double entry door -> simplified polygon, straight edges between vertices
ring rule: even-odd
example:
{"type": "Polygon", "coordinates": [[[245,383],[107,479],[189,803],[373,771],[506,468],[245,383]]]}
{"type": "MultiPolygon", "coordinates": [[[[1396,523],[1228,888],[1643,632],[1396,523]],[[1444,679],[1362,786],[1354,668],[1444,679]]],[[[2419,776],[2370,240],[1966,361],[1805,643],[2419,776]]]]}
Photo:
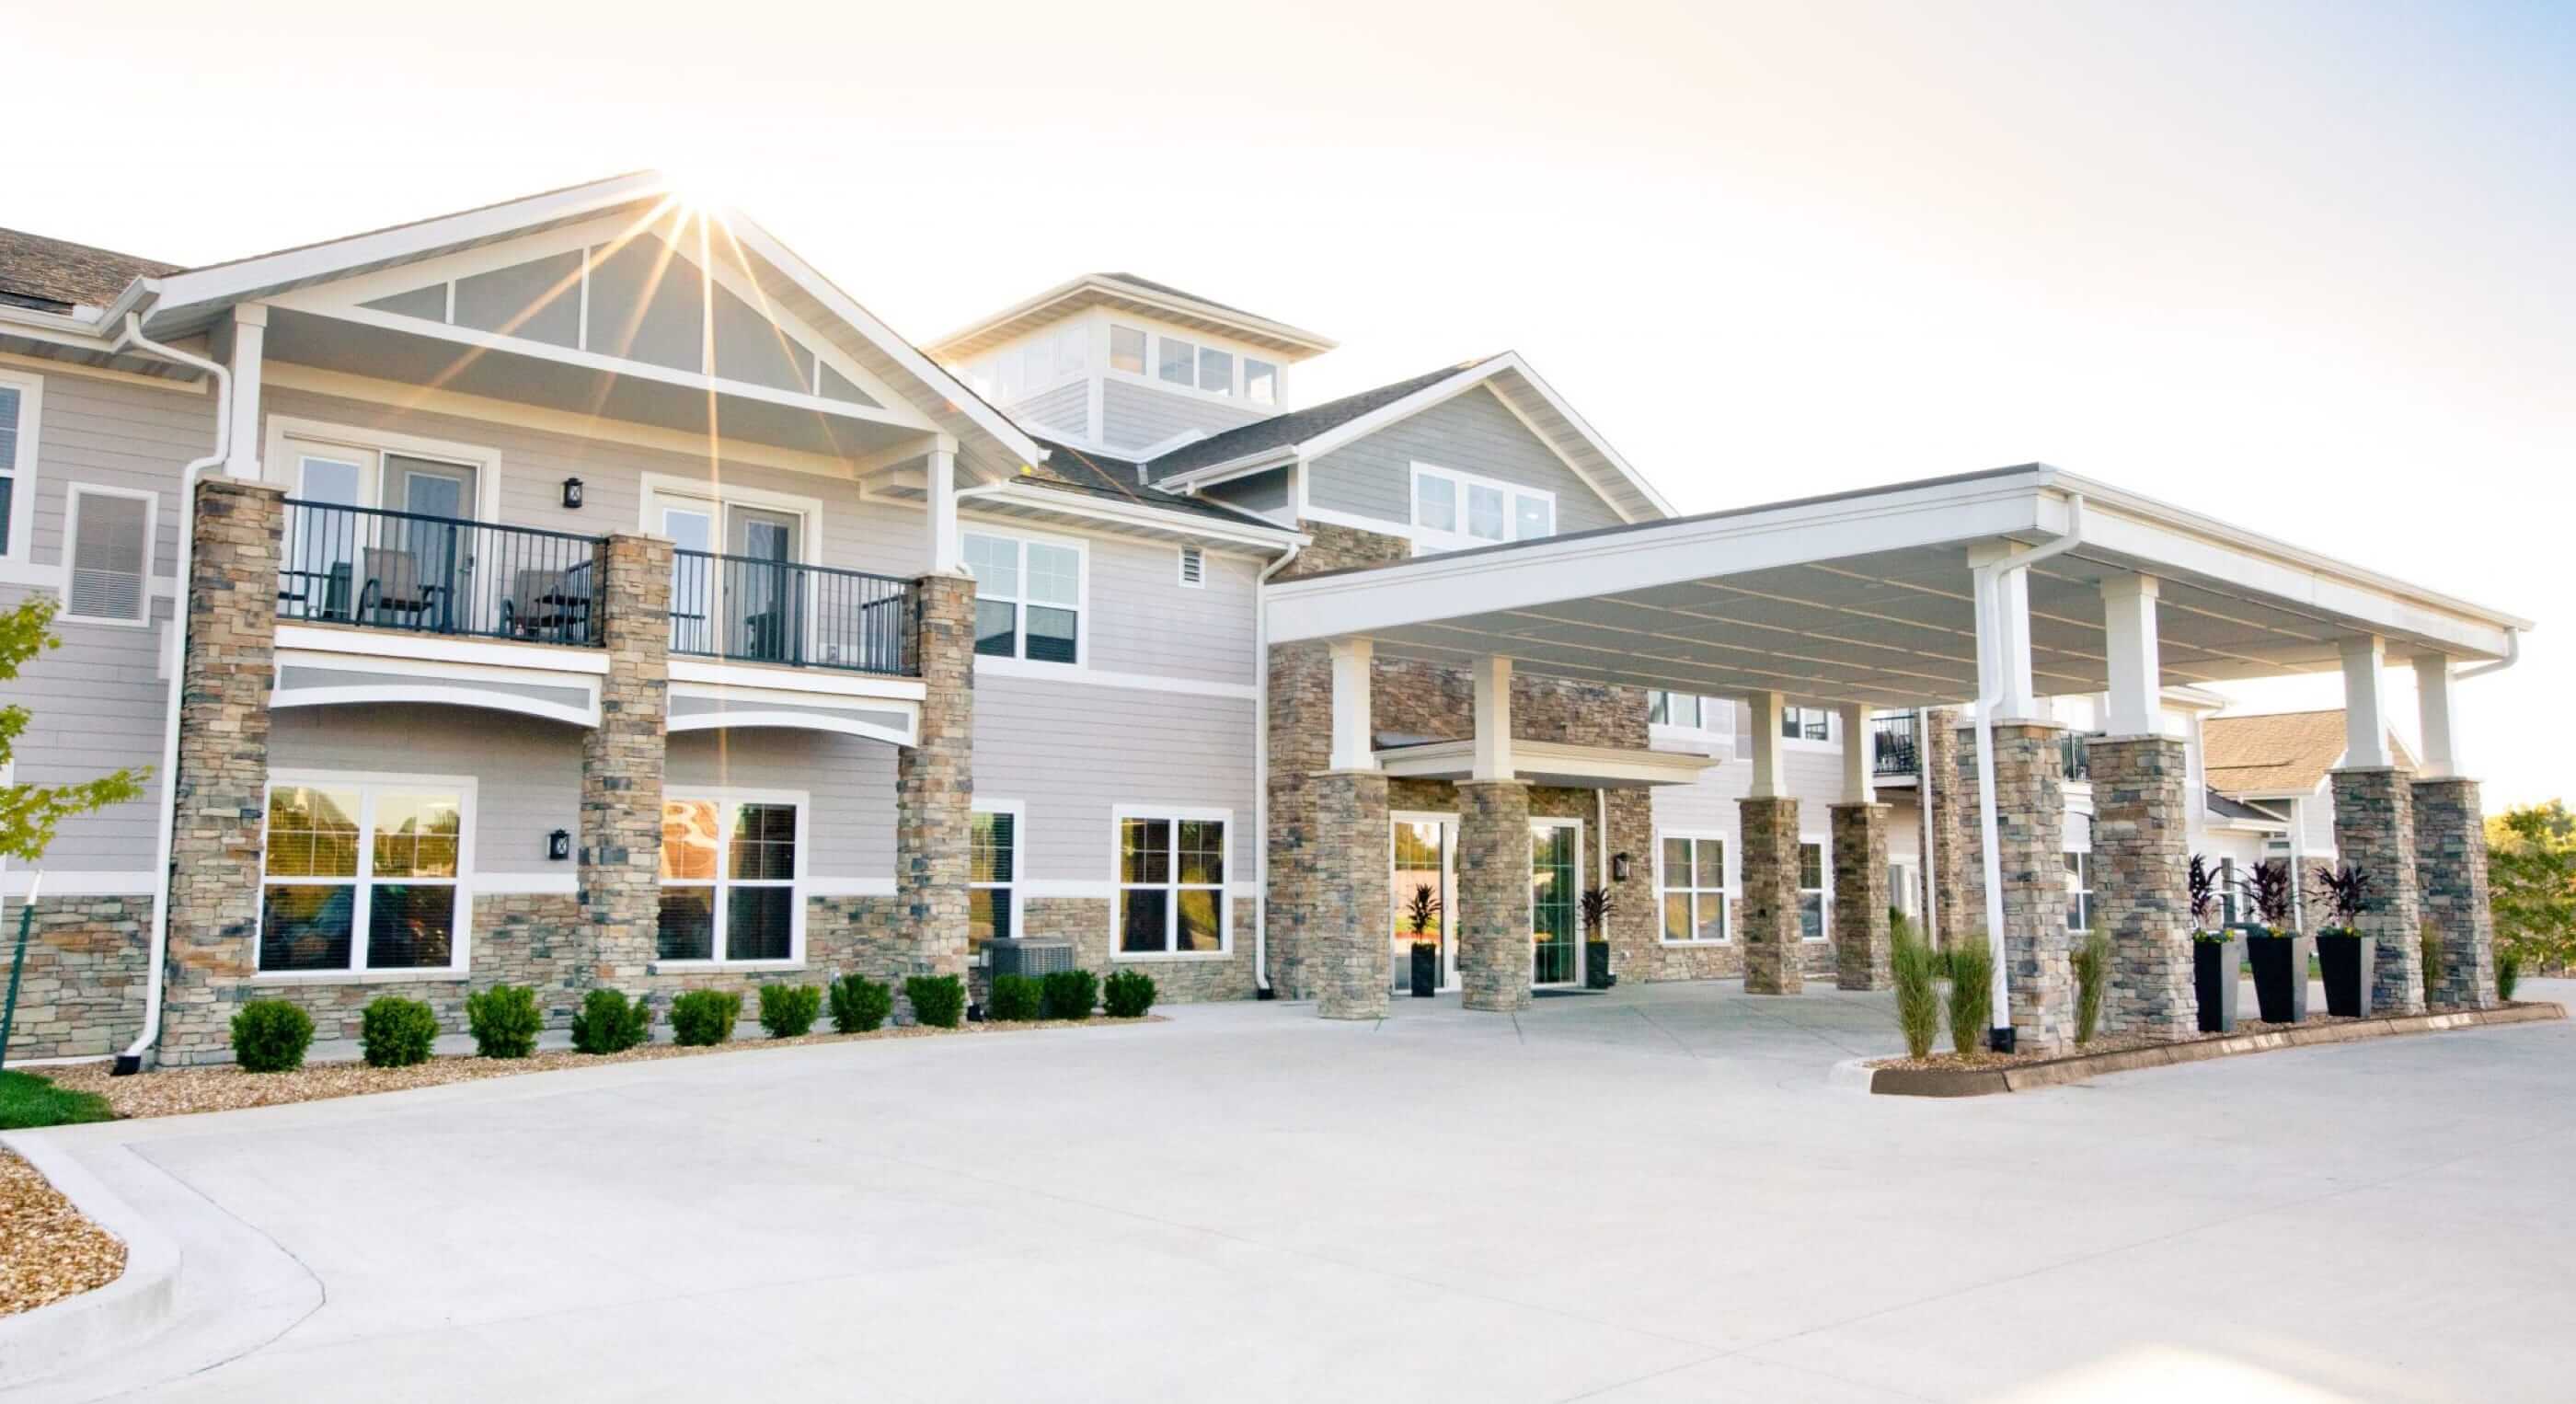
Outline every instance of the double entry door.
{"type": "Polygon", "coordinates": [[[281,587],[281,613],[296,618],[397,625],[439,632],[470,631],[476,611],[478,466],[392,452],[291,439],[296,500],[308,506],[293,512],[281,587]]]}
{"type": "Polygon", "coordinates": [[[791,663],[803,661],[807,610],[800,560],[805,525],[798,513],[666,494],[657,498],[660,531],[675,543],[671,599],[672,647],[676,652],[749,661],[791,663]]]}
{"type": "MultiPolygon", "coordinates": [[[[1412,992],[1412,947],[1418,942],[1436,947],[1439,990],[1457,987],[1457,900],[1456,855],[1459,821],[1453,814],[1401,813],[1393,817],[1391,989],[1399,994],[1412,992]]],[[[1576,819],[1531,820],[1531,984],[1541,988],[1579,984],[1583,978],[1578,906],[1581,865],[1581,824],[1576,819]]]]}

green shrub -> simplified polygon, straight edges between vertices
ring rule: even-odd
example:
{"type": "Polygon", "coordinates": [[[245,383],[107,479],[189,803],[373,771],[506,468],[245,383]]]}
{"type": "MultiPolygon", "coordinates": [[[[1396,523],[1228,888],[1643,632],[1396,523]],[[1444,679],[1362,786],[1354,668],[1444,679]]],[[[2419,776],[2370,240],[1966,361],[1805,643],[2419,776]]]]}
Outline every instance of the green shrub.
{"type": "Polygon", "coordinates": [[[1937,953],[1914,936],[1909,926],[1895,932],[1891,962],[1898,1022],[1911,1058],[1927,1058],[1934,1045],[1941,1020],[1940,993],[1936,985],[1937,953]]]}
{"type": "Polygon", "coordinates": [[[2445,953],[2438,924],[2428,918],[2420,923],[2419,938],[2422,967],[2422,984],[2428,1001],[2435,999],[2445,973],[2445,953]]]}
{"type": "Polygon", "coordinates": [[[236,1061],[245,1072],[268,1073],[293,1071],[302,1065],[314,1033],[313,1021],[300,1007],[282,1000],[265,999],[246,1002],[231,1020],[231,1045],[236,1061]]]}
{"type": "Polygon", "coordinates": [[[1951,979],[1948,1000],[1949,1023],[1953,1049],[1962,1057],[1974,1056],[1983,1050],[1991,1023],[1991,984],[1994,958],[1981,933],[1960,939],[1950,950],[1951,979]]]}
{"type": "Polygon", "coordinates": [[[467,997],[467,1021],[480,1058],[514,1059],[532,1056],[544,1021],[533,988],[501,984],[467,997]]]}
{"type": "Polygon", "coordinates": [[[670,1017],[675,1043],[684,1046],[713,1046],[730,1040],[741,1013],[742,997],[737,991],[695,990],[680,995],[671,1002],[670,1017]]]}
{"type": "Polygon", "coordinates": [[[368,1065],[380,1068],[404,1067],[427,1061],[439,1031],[436,1014],[427,1003],[387,994],[372,1001],[362,1011],[360,1041],[363,1058],[368,1065]]]}
{"type": "Polygon", "coordinates": [[[1043,1010],[1043,985],[1039,979],[1015,974],[1004,974],[994,977],[989,1008],[989,1018],[998,1021],[1028,1021],[1040,1018],[1043,1010]]]}
{"type": "Polygon", "coordinates": [[[2075,1040],[2078,1046],[2089,1044],[2099,1029],[2111,962],[2111,942],[2106,933],[2097,926],[2088,933],[2072,954],[2071,960],[2076,987],[2076,1021],[2075,1040]]]}
{"type": "Polygon", "coordinates": [[[963,981],[957,975],[908,977],[904,983],[904,996],[911,1004],[917,1022],[934,1027],[953,1028],[958,1027],[964,1011],[966,999],[963,981]]]}
{"type": "Polygon", "coordinates": [[[822,1001],[822,990],[819,986],[773,984],[761,986],[759,993],[759,1022],[772,1038],[795,1038],[810,1032],[819,1014],[822,1001]]]}
{"type": "Polygon", "coordinates": [[[116,1119],[108,1101],[99,1093],[64,1089],[41,1077],[17,1071],[0,1071],[0,1130],[18,1130],[116,1119]]]}
{"type": "Polygon", "coordinates": [[[621,991],[603,988],[590,990],[570,1023],[573,1047],[584,1054],[603,1055],[626,1051],[647,1041],[652,1020],[649,1000],[640,997],[631,1002],[621,991]]]}
{"type": "Polygon", "coordinates": [[[1111,974],[1103,985],[1102,996],[1106,1013],[1112,1018],[1138,1018],[1146,1014],[1157,1000],[1158,990],[1153,978],[1140,971],[1124,970],[1111,974]]]}
{"type": "Polygon", "coordinates": [[[2500,1000],[2513,1001],[2521,972],[2522,958],[2518,951],[2507,949],[2498,949],[2494,959],[2497,990],[2500,1000]]]}
{"type": "Polygon", "coordinates": [[[1050,973],[1044,977],[1043,1000],[1046,1017],[1054,1019],[1079,1020],[1090,1018],[1097,1003],[1099,987],[1097,977],[1089,971],[1070,970],[1050,973]]]}
{"type": "Polygon", "coordinates": [[[892,991],[887,984],[853,974],[835,981],[830,988],[829,999],[832,1020],[836,1030],[844,1034],[874,1031],[883,1025],[892,1011],[892,991]]]}

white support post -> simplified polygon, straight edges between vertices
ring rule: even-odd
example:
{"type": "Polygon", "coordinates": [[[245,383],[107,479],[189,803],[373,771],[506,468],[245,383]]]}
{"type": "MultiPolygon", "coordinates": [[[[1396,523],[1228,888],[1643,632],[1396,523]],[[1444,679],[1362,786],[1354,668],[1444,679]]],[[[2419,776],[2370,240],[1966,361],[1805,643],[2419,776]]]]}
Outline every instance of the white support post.
{"type": "Polygon", "coordinates": [[[2451,660],[2445,655],[2425,653],[2414,658],[2423,753],[2419,779],[2454,779],[2466,773],[2459,752],[2453,698],[2454,673],[2451,660]]]}
{"type": "Polygon", "coordinates": [[[1474,737],[1472,778],[1479,780],[1508,780],[1516,777],[1511,732],[1512,659],[1505,655],[1479,656],[1472,665],[1474,737]]]}
{"type": "Polygon", "coordinates": [[[1752,773],[1749,797],[1760,799],[1775,798],[1787,793],[1783,781],[1781,735],[1783,700],[1781,693],[1757,692],[1747,697],[1752,738],[1752,773]]]}
{"type": "Polygon", "coordinates": [[[2384,641],[2375,635],[2344,639],[2342,649],[2347,741],[2343,767],[2355,769],[2386,767],[2392,763],[2387,748],[2387,714],[2382,683],[2384,641]]]}
{"type": "Polygon", "coordinates": [[[1371,721],[1371,665],[1374,645],[1367,639],[1348,639],[1331,642],[1332,730],[1331,768],[1335,770],[1366,771],[1376,770],[1371,721]]]}
{"type": "Polygon", "coordinates": [[[2105,616],[2108,687],[2106,730],[2110,737],[2150,736],[2160,731],[2160,651],[2156,609],[2159,582],[2153,577],[2131,574],[2106,576],[2101,585],[2105,616]]]}
{"type": "Polygon", "coordinates": [[[963,574],[964,570],[961,533],[959,529],[955,469],[956,442],[945,436],[938,437],[927,457],[926,488],[931,574],[963,574]]]}
{"type": "Polygon", "coordinates": [[[1843,801],[1852,804],[1875,803],[1874,780],[1874,736],[1869,708],[1863,704],[1846,703],[1839,709],[1843,734],[1843,801]]]}
{"type": "Polygon", "coordinates": [[[2006,567],[2003,563],[2013,550],[2008,542],[1973,546],[1970,551],[1977,636],[1981,701],[1992,701],[1991,716],[1999,721],[2028,720],[2041,717],[2034,688],[2026,566],[2006,567]]]}
{"type": "Polygon", "coordinates": [[[223,468],[226,477],[256,481],[261,475],[259,457],[262,438],[260,425],[261,374],[268,309],[264,304],[238,304],[232,310],[232,345],[230,361],[230,443],[223,468]]]}

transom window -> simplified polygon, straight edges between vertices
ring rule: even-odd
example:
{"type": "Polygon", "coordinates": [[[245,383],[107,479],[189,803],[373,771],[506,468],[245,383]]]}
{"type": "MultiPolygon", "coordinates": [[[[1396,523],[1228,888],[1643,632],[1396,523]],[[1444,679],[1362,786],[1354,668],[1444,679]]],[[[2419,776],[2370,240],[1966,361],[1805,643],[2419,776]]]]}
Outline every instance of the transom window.
{"type": "Polygon", "coordinates": [[[1720,837],[1667,833],[1660,840],[1660,883],[1663,919],[1662,939],[1668,943],[1721,942],[1728,940],[1724,842],[1720,837]]]}
{"type": "Polygon", "coordinates": [[[1781,736],[1786,739],[1824,742],[1833,739],[1837,727],[1834,712],[1826,708],[1795,706],[1784,706],[1781,710],[1781,736]]]}
{"type": "Polygon", "coordinates": [[[800,954],[802,929],[800,805],[790,800],[668,796],[663,805],[657,957],[665,961],[792,961],[800,954]]]}
{"type": "Polygon", "coordinates": [[[1148,342],[1147,333],[1140,329],[1114,325],[1111,329],[1110,369],[1137,375],[1145,374],[1148,342]]]}
{"type": "Polygon", "coordinates": [[[1540,539],[1554,534],[1555,495],[1545,490],[1521,487],[1415,462],[1412,466],[1416,553],[1463,549],[1512,541],[1540,539]]]}
{"type": "Polygon", "coordinates": [[[1118,924],[1120,953],[1131,955],[1218,953],[1227,949],[1225,874],[1228,823],[1221,817],[1174,814],[1123,814],[1119,821],[1118,924]]]}
{"type": "Polygon", "coordinates": [[[972,532],[964,536],[965,557],[977,580],[977,654],[1068,664],[1078,663],[1083,559],[1081,548],[972,532]]]}
{"type": "MultiPolygon", "coordinates": [[[[1092,331],[1089,323],[1070,323],[981,357],[967,368],[966,377],[977,393],[1006,405],[1082,377],[1087,371],[1092,331]]],[[[1113,365],[1116,361],[1116,344],[1113,339],[1113,365]]]]}
{"type": "Polygon", "coordinates": [[[464,920],[459,878],[466,869],[470,782],[428,778],[316,777],[309,782],[274,782],[268,796],[257,969],[265,974],[464,968],[464,920]]]}
{"type": "Polygon", "coordinates": [[[1017,810],[974,810],[970,830],[969,916],[969,959],[980,959],[989,940],[1013,938],[1016,934],[1014,893],[1020,825],[1017,810]]]}
{"type": "Polygon", "coordinates": [[[1279,362],[1207,344],[1197,339],[1112,323],[1110,330],[1109,369],[1149,380],[1163,386],[1263,405],[1275,405],[1283,401],[1283,372],[1279,362]]]}
{"type": "Polygon", "coordinates": [[[1802,940],[1823,940],[1826,933],[1826,885],[1825,846],[1819,842],[1802,842],[1799,846],[1799,917],[1802,940]]]}

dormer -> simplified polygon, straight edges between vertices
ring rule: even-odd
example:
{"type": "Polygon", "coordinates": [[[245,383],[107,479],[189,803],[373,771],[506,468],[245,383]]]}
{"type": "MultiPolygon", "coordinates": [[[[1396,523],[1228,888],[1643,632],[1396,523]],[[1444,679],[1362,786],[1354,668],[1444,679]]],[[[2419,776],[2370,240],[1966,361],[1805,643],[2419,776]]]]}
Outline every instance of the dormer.
{"type": "Polygon", "coordinates": [[[1290,367],[1337,344],[1311,332],[1122,272],[1083,275],[951,334],[927,348],[980,394],[1031,431],[1136,458],[1280,413],[1288,408],[1290,367]]]}

